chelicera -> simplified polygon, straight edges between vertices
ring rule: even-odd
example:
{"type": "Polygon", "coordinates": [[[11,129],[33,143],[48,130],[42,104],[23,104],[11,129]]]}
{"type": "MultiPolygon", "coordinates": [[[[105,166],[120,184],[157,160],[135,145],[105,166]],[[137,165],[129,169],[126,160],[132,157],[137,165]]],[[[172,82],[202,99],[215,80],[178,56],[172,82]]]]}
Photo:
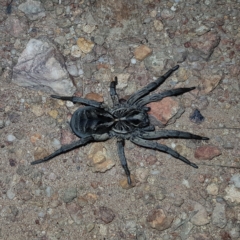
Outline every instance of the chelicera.
{"type": "Polygon", "coordinates": [[[195,168],[199,167],[167,146],[151,140],[165,138],[178,138],[189,139],[208,140],[209,138],[196,135],[186,132],[174,130],[155,130],[154,126],[150,124],[148,113],[150,108],[145,106],[151,102],[155,102],[161,100],[166,97],[180,95],[195,89],[195,87],[187,88],[179,88],[165,91],[161,93],[148,94],[158,88],[171,74],[179,68],[179,64],[171,69],[162,76],[157,79],[130,96],[128,100],[124,102],[120,101],[116,92],[117,78],[110,83],[110,93],[113,103],[113,107],[111,108],[104,104],[96,101],[73,96],[71,97],[51,95],[52,98],[70,101],[74,103],[79,103],[87,105],[76,110],[73,114],[70,122],[70,126],[75,135],[81,139],[68,145],[63,145],[62,147],[43,159],[37,160],[30,163],[33,165],[48,161],[57,156],[73,149],[87,144],[91,142],[105,141],[113,137],[117,138],[117,145],[119,157],[123,168],[127,176],[128,184],[131,184],[130,172],[128,168],[127,161],[124,152],[124,141],[129,140],[133,143],[140,146],[164,152],[195,168]]]}

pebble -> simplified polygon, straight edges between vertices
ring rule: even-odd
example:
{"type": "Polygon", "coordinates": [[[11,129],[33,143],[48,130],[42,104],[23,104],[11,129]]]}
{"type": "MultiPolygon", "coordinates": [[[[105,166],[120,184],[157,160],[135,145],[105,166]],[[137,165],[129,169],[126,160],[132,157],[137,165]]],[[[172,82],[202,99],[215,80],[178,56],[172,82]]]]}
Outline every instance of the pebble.
{"type": "Polygon", "coordinates": [[[203,115],[202,115],[198,109],[195,109],[191,115],[190,115],[189,119],[193,122],[197,124],[201,124],[205,119],[203,115]]]}
{"type": "Polygon", "coordinates": [[[77,43],[77,45],[83,53],[87,53],[91,52],[94,46],[94,43],[85,39],[86,38],[78,38],[77,43]]]}
{"type": "Polygon", "coordinates": [[[218,156],[221,155],[221,151],[218,147],[209,145],[205,145],[205,146],[198,147],[195,151],[194,157],[198,159],[205,160],[209,160],[213,159],[213,158],[218,156]]]}
{"type": "Polygon", "coordinates": [[[240,189],[240,174],[238,173],[236,174],[235,174],[232,176],[230,181],[234,184],[235,187],[240,189]]]}
{"type": "Polygon", "coordinates": [[[208,215],[206,209],[200,204],[196,202],[194,206],[194,211],[196,211],[196,213],[191,219],[191,221],[194,225],[201,226],[208,224],[210,222],[210,218],[209,220],[208,215]]]}
{"type": "Polygon", "coordinates": [[[162,22],[159,20],[154,20],[154,26],[155,30],[159,32],[163,30],[164,27],[162,22]]]}
{"type": "Polygon", "coordinates": [[[217,203],[216,204],[216,205],[213,211],[212,217],[212,221],[214,225],[220,228],[224,228],[226,226],[227,222],[225,210],[225,204],[217,203]]]}
{"type": "Polygon", "coordinates": [[[98,212],[99,210],[99,215],[102,221],[107,224],[108,223],[112,222],[115,217],[115,215],[112,209],[109,208],[104,206],[100,206],[98,212]]]}
{"type": "Polygon", "coordinates": [[[15,193],[10,189],[6,191],[8,192],[6,194],[9,200],[10,198],[10,200],[14,199],[15,195],[15,193]]]}
{"type": "Polygon", "coordinates": [[[166,215],[166,214],[163,209],[152,209],[148,214],[146,220],[148,224],[149,224],[151,228],[158,229],[156,230],[162,231],[169,228],[171,226],[173,219],[173,217],[166,215]]]}
{"type": "Polygon", "coordinates": [[[214,183],[212,183],[208,185],[206,189],[208,193],[208,194],[216,196],[217,194],[218,196],[218,185],[214,183]]]}
{"type": "Polygon", "coordinates": [[[80,58],[82,54],[82,52],[78,45],[73,45],[71,49],[71,55],[76,58],[80,58]]]}
{"type": "Polygon", "coordinates": [[[149,48],[149,47],[145,45],[141,45],[137,47],[134,51],[134,55],[135,59],[136,59],[140,61],[144,60],[144,59],[150,55],[151,55],[152,51],[153,50],[149,48]]]}
{"type": "Polygon", "coordinates": [[[157,102],[153,102],[147,105],[147,106],[151,108],[149,114],[152,115],[159,121],[163,124],[165,125],[174,115],[176,115],[180,108],[179,103],[178,101],[171,97],[167,97],[157,102]]]}
{"type": "Polygon", "coordinates": [[[7,141],[10,142],[12,142],[16,140],[16,137],[14,135],[10,134],[7,136],[7,141]]]}
{"type": "Polygon", "coordinates": [[[77,189],[75,187],[71,187],[71,188],[64,189],[64,190],[63,194],[62,199],[65,203],[69,203],[73,201],[73,199],[77,197],[77,189]]]}

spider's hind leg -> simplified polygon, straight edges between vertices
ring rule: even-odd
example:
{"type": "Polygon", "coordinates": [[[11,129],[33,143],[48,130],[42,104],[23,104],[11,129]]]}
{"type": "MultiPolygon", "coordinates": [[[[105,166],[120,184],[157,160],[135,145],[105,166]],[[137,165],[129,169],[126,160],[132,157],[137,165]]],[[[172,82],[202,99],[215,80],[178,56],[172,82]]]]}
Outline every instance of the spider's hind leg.
{"type": "Polygon", "coordinates": [[[168,147],[164,145],[160,144],[156,142],[148,141],[150,140],[145,140],[139,137],[135,137],[129,140],[135,144],[144,147],[156,150],[167,153],[170,155],[195,168],[199,168],[198,167],[195,163],[190,162],[189,160],[185,158],[175,151],[168,147]]]}
{"type": "Polygon", "coordinates": [[[48,161],[57,156],[61,154],[69,151],[73,149],[84,145],[90,142],[93,138],[92,137],[88,137],[69,144],[68,145],[64,145],[60,148],[48,156],[45,157],[45,158],[33,161],[32,163],[31,161],[31,165],[33,165],[48,161]]]}
{"type": "Polygon", "coordinates": [[[130,172],[128,168],[127,162],[124,152],[124,140],[122,139],[118,139],[117,144],[119,157],[121,162],[121,164],[124,170],[126,175],[127,175],[128,184],[131,185],[132,182],[131,181],[130,172]]]}

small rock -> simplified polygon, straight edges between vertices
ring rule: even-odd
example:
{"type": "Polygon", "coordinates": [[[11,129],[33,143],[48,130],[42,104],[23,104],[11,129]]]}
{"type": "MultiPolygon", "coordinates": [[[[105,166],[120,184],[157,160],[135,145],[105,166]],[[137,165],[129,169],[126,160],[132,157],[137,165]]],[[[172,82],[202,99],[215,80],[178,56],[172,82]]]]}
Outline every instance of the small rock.
{"type": "Polygon", "coordinates": [[[104,37],[100,36],[96,36],[95,38],[94,36],[94,42],[99,45],[103,45],[104,41],[105,41],[104,37]]]}
{"type": "Polygon", "coordinates": [[[15,193],[10,189],[9,189],[6,194],[9,199],[11,200],[15,197],[15,193]]]}
{"type": "Polygon", "coordinates": [[[84,32],[89,34],[93,32],[95,30],[96,26],[94,25],[87,25],[89,24],[83,26],[83,30],[84,32]]]}
{"type": "Polygon", "coordinates": [[[233,203],[233,202],[240,203],[240,190],[233,185],[228,186],[225,190],[226,194],[226,196],[224,196],[224,199],[229,201],[233,203]]]}
{"type": "Polygon", "coordinates": [[[27,17],[31,20],[35,20],[40,19],[46,16],[44,7],[42,5],[40,1],[27,0],[27,1],[19,5],[18,9],[26,14],[27,17]]]}
{"type": "Polygon", "coordinates": [[[238,173],[236,174],[235,174],[232,176],[230,181],[234,184],[235,187],[240,189],[240,174],[238,173]]]}
{"type": "Polygon", "coordinates": [[[71,55],[76,58],[77,58],[81,57],[82,53],[82,52],[78,45],[73,45],[71,49],[71,55]]]}
{"type": "Polygon", "coordinates": [[[124,73],[120,74],[117,75],[118,83],[116,87],[117,89],[121,89],[121,90],[127,87],[128,86],[128,82],[130,75],[131,74],[122,74],[124,73]]]}
{"type": "Polygon", "coordinates": [[[65,203],[70,203],[73,199],[77,197],[77,189],[75,188],[69,188],[65,189],[63,194],[62,199],[65,203]]]}
{"type": "Polygon", "coordinates": [[[134,175],[129,176],[131,177],[132,184],[130,185],[128,184],[127,177],[125,177],[119,181],[119,184],[122,188],[127,190],[132,188],[136,186],[136,180],[134,175]]]}
{"type": "Polygon", "coordinates": [[[94,43],[85,39],[86,38],[78,38],[77,43],[78,47],[80,48],[82,52],[87,53],[91,52],[94,46],[94,43]]]}
{"type": "Polygon", "coordinates": [[[150,55],[151,55],[152,51],[153,50],[148,47],[144,45],[141,45],[137,47],[134,52],[135,59],[139,60],[140,61],[144,60],[144,59],[150,55]]]}
{"type": "Polygon", "coordinates": [[[38,105],[32,105],[31,108],[32,114],[33,112],[35,116],[39,117],[43,115],[44,114],[44,110],[42,106],[38,105]]]}
{"type": "Polygon", "coordinates": [[[202,115],[198,109],[195,109],[191,115],[190,115],[189,119],[193,122],[197,124],[201,124],[205,119],[203,115],[202,115]]]}
{"type": "Polygon", "coordinates": [[[161,17],[164,19],[173,19],[175,15],[174,12],[168,9],[163,9],[161,12],[161,17]]]}
{"type": "Polygon", "coordinates": [[[226,226],[227,222],[225,210],[225,206],[224,204],[216,203],[216,205],[213,211],[212,218],[212,223],[216,226],[220,228],[224,228],[226,226]]]}
{"type": "Polygon", "coordinates": [[[180,108],[179,103],[173,99],[175,98],[167,97],[162,100],[157,102],[153,102],[147,105],[147,106],[151,108],[149,114],[153,115],[154,117],[162,123],[165,124],[177,113],[180,108]]]}
{"type": "Polygon", "coordinates": [[[136,178],[137,180],[143,183],[144,181],[145,183],[149,174],[149,170],[146,168],[139,168],[137,169],[136,170],[136,174],[135,172],[136,178]]]}
{"type": "Polygon", "coordinates": [[[56,93],[60,95],[73,95],[75,88],[71,80],[65,67],[65,63],[64,59],[62,55],[54,44],[45,36],[41,36],[37,39],[30,39],[25,49],[21,54],[18,60],[18,63],[14,66],[13,71],[12,81],[19,86],[28,87],[32,87],[35,89],[49,92],[49,89],[51,89],[56,93]]]}
{"type": "Polygon", "coordinates": [[[195,32],[196,32],[198,36],[200,36],[204,34],[210,30],[210,28],[204,25],[202,25],[196,29],[195,32]]]}
{"type": "Polygon", "coordinates": [[[208,71],[206,72],[208,73],[204,73],[202,76],[202,89],[205,94],[207,94],[209,93],[218,86],[219,82],[223,79],[223,75],[224,76],[222,72],[219,72],[214,74],[208,71]]]}
{"type": "Polygon", "coordinates": [[[104,221],[106,224],[112,222],[115,217],[115,215],[113,211],[110,208],[102,206],[100,207],[99,208],[99,215],[102,221],[104,221]]]}
{"type": "Polygon", "coordinates": [[[36,133],[34,134],[30,137],[30,139],[31,143],[35,144],[38,140],[40,140],[42,136],[40,135],[42,134],[36,133]]]}
{"type": "Polygon", "coordinates": [[[7,136],[7,140],[8,142],[12,142],[17,139],[16,138],[14,135],[10,134],[7,136]]]}
{"type": "Polygon", "coordinates": [[[208,32],[201,36],[191,41],[191,47],[197,51],[198,51],[202,58],[203,58],[206,60],[210,57],[214,50],[218,45],[220,41],[220,36],[214,32],[210,31],[212,32],[208,32]]]}
{"type": "Polygon", "coordinates": [[[92,161],[90,161],[90,166],[91,166],[93,171],[96,172],[105,172],[113,167],[115,164],[111,159],[107,152],[106,148],[103,147],[102,143],[93,143],[88,154],[88,158],[92,161]]]}
{"type": "Polygon", "coordinates": [[[195,151],[194,157],[198,159],[205,160],[209,160],[213,159],[213,158],[218,156],[221,155],[221,152],[219,148],[215,146],[205,145],[207,146],[202,146],[197,148],[195,151]]]}
{"type": "Polygon", "coordinates": [[[126,221],[126,223],[125,227],[128,233],[129,233],[134,236],[136,235],[137,227],[136,221],[134,220],[129,219],[129,220],[126,221]]]}
{"type": "Polygon", "coordinates": [[[213,195],[215,195],[215,197],[218,193],[218,188],[217,184],[213,183],[212,183],[208,185],[206,189],[208,193],[208,194],[213,195]]]}
{"type": "Polygon", "coordinates": [[[149,212],[147,217],[146,220],[147,222],[151,227],[160,231],[162,231],[169,228],[170,227],[173,220],[173,217],[167,216],[164,211],[163,209],[154,209],[149,212]]]}
{"type": "Polygon", "coordinates": [[[63,36],[59,36],[55,38],[54,41],[60,45],[63,46],[65,44],[66,44],[67,41],[65,37],[63,36]]]}
{"type": "Polygon", "coordinates": [[[11,167],[15,167],[17,163],[18,162],[14,159],[9,159],[9,163],[11,167]]]}
{"type": "Polygon", "coordinates": [[[194,225],[201,226],[208,224],[211,221],[208,219],[208,215],[206,210],[201,204],[197,203],[195,203],[194,207],[194,211],[196,211],[196,213],[191,219],[191,221],[194,225]]]}
{"type": "Polygon", "coordinates": [[[42,159],[50,154],[49,153],[45,148],[44,148],[38,147],[34,149],[34,158],[35,160],[42,159]]]}
{"type": "Polygon", "coordinates": [[[159,20],[154,20],[153,24],[154,22],[154,26],[155,30],[159,32],[163,30],[163,23],[159,20]]]}
{"type": "Polygon", "coordinates": [[[20,19],[18,17],[14,16],[9,16],[6,20],[4,26],[5,24],[5,31],[6,31],[11,35],[16,38],[17,38],[22,35],[25,34],[28,28],[28,26],[22,18],[20,22],[20,19]]]}
{"type": "Polygon", "coordinates": [[[58,115],[58,111],[56,110],[51,110],[48,112],[49,116],[50,116],[55,119],[56,119],[58,115]]]}
{"type": "Polygon", "coordinates": [[[78,204],[74,203],[68,203],[66,206],[69,213],[71,217],[76,224],[82,224],[83,220],[83,216],[81,210],[82,209],[78,204]]]}

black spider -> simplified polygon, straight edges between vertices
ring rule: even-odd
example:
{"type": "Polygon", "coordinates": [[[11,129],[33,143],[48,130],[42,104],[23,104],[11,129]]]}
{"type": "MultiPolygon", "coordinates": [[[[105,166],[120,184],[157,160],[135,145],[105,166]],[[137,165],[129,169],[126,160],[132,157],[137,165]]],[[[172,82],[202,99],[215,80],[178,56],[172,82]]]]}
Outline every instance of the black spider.
{"type": "Polygon", "coordinates": [[[32,165],[41,163],[49,160],[61,154],[86,144],[93,141],[105,141],[116,136],[119,157],[123,168],[127,176],[129,186],[131,182],[130,174],[124,152],[124,140],[129,140],[133,143],[140,146],[161,151],[169,154],[174,157],[195,168],[199,168],[196,164],[191,162],[172,149],[166,146],[153,141],[149,141],[149,139],[171,138],[182,138],[189,139],[208,140],[209,138],[200,136],[185,132],[174,130],[159,130],[155,131],[155,127],[150,125],[148,113],[150,109],[149,107],[145,107],[146,104],[157,101],[169,96],[177,96],[195,89],[195,87],[187,88],[181,88],[165,91],[161,93],[156,93],[148,96],[149,93],[157,88],[175,71],[180,67],[177,65],[160,77],[132,95],[130,97],[126,102],[120,103],[116,92],[117,78],[110,85],[110,93],[113,103],[113,108],[110,108],[103,103],[78,97],[71,97],[51,95],[52,98],[70,101],[74,103],[80,103],[86,105],[88,105],[75,111],[71,119],[70,125],[73,132],[81,139],[68,145],[64,145],[53,153],[42,159],[31,162],[32,165]]]}

